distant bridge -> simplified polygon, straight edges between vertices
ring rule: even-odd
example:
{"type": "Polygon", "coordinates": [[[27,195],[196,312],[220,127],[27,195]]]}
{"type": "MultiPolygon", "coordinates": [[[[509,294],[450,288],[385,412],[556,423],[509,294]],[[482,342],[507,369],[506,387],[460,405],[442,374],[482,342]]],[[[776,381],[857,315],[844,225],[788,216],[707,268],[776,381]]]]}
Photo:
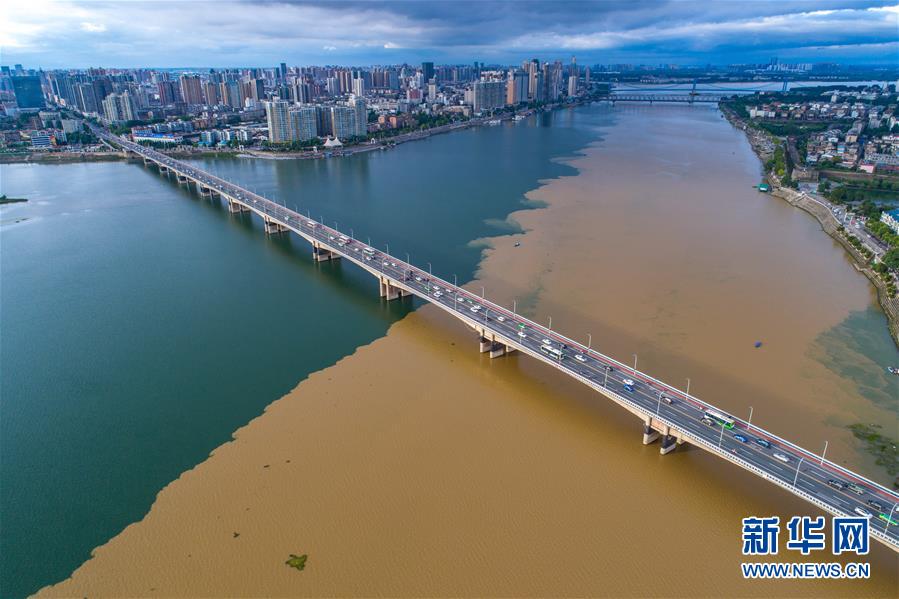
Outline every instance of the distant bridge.
{"type": "Polygon", "coordinates": [[[612,102],[624,101],[629,102],[670,103],[718,103],[728,96],[723,95],[703,94],[635,94],[613,93],[603,98],[612,102]]]}
{"type": "Polygon", "coordinates": [[[661,439],[660,453],[668,454],[685,441],[740,467],[833,515],[869,517],[871,536],[899,553],[899,494],[755,425],[727,413],[685,392],[636,369],[597,351],[589,341],[586,346],[488,300],[402,260],[266,198],[191,165],[93,127],[94,134],[143,159],[145,165],[157,167],[162,175],[173,175],[179,184],[195,185],[201,197],[226,202],[231,213],[253,213],[262,219],[266,234],[294,233],[311,243],[314,261],[344,259],[378,278],[381,297],[388,301],[412,295],[428,302],[465,323],[476,332],[480,351],[494,358],[518,351],[542,362],[580,382],[637,416],[642,422],[642,440],[645,445],[661,439]]]}

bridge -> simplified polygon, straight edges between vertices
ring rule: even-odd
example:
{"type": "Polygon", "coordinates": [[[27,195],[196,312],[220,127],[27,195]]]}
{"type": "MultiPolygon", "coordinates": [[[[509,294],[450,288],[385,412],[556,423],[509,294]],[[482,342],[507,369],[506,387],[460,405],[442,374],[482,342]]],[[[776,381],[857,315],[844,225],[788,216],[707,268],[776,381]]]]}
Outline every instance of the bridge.
{"type": "Polygon", "coordinates": [[[620,101],[637,102],[662,103],[718,103],[728,96],[723,95],[698,93],[694,94],[655,94],[613,93],[603,98],[612,102],[620,101]]]}
{"type": "Polygon", "coordinates": [[[486,299],[333,228],[185,162],[94,128],[95,135],[142,159],[147,166],[154,165],[166,176],[174,175],[179,184],[195,185],[200,195],[226,202],[232,213],[250,212],[262,219],[266,234],[294,233],[310,243],[314,261],[344,260],[364,269],[378,280],[381,297],[389,301],[413,295],[456,317],[475,332],[479,350],[494,359],[518,351],[573,378],[638,417],[642,424],[642,443],[649,444],[660,441],[660,454],[668,454],[684,443],[691,444],[733,464],[833,515],[869,518],[871,536],[899,553],[899,494],[751,423],[730,415],[683,390],[674,387],[598,351],[590,342],[586,346],[511,310],[486,299]]]}

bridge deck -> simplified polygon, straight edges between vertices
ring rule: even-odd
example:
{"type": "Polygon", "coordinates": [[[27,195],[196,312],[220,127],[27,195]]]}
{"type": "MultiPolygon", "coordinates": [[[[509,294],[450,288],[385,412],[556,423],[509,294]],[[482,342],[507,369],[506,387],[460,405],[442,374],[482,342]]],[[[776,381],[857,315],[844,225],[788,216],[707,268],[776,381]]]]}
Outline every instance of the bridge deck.
{"type": "Polygon", "coordinates": [[[899,521],[899,494],[754,425],[732,416],[733,429],[702,423],[706,410],[716,410],[727,417],[725,412],[699,399],[560,334],[386,253],[367,246],[358,240],[189,164],[98,130],[98,135],[182,176],[257,214],[265,220],[301,236],[322,251],[330,252],[363,268],[391,287],[419,297],[465,322],[489,342],[518,350],[574,378],[642,418],[655,430],[693,444],[745,469],[834,515],[855,516],[870,512],[871,536],[899,552],[899,526],[883,518],[899,521]],[[837,488],[827,482],[833,479],[857,485],[857,492],[847,487],[837,488]],[[547,354],[540,348],[548,344],[562,354],[547,354]],[[767,448],[756,440],[767,442],[767,448]]]}

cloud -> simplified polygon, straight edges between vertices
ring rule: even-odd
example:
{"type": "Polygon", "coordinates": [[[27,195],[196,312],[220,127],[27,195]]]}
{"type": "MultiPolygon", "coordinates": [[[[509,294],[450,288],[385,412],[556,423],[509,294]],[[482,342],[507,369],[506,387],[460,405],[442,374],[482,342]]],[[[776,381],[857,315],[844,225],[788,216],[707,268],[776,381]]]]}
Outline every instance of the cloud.
{"type": "MultiPolygon", "coordinates": [[[[757,0],[750,2],[710,2],[706,0],[629,0],[532,2],[458,0],[454,2],[364,1],[211,1],[127,2],[63,0],[35,0],[10,3],[0,15],[0,39],[5,61],[48,67],[121,66],[241,66],[324,61],[359,65],[384,61],[432,59],[447,62],[482,60],[513,62],[532,56],[561,58],[575,52],[583,59],[598,62],[629,61],[732,62],[762,60],[771,52],[806,52],[804,62],[814,62],[816,48],[841,48],[854,60],[890,62],[877,45],[896,41],[899,5],[875,0],[757,0]]],[[[828,51],[830,61],[840,50],[828,51]]]]}
{"type": "Polygon", "coordinates": [[[87,32],[98,33],[105,32],[107,28],[102,24],[98,24],[87,22],[82,22],[80,26],[81,30],[87,32]]]}

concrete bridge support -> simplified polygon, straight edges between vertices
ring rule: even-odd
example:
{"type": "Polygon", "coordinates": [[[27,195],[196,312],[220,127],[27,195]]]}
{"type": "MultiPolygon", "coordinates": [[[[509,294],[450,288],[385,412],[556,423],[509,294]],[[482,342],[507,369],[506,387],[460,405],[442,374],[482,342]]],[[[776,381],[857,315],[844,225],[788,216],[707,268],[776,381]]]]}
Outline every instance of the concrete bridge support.
{"type": "Polygon", "coordinates": [[[212,190],[209,188],[202,185],[198,185],[198,190],[200,195],[203,196],[207,196],[207,197],[212,195],[212,190]]]}
{"type": "Polygon", "coordinates": [[[228,204],[229,212],[234,213],[249,212],[250,210],[247,206],[232,199],[233,198],[228,198],[228,204]]]}
{"type": "Polygon", "coordinates": [[[643,435],[643,444],[646,445],[650,444],[658,439],[660,435],[658,431],[654,430],[652,426],[652,418],[648,416],[644,418],[643,435]]]}
{"type": "Polygon", "coordinates": [[[402,298],[403,297],[411,294],[411,293],[391,283],[390,279],[386,278],[380,278],[379,282],[380,288],[380,296],[385,298],[389,301],[402,298]]]}
{"type": "Polygon", "coordinates": [[[339,255],[323,247],[317,243],[313,243],[313,260],[318,262],[333,260],[341,258],[339,255]]]}
{"type": "Polygon", "coordinates": [[[496,358],[514,352],[514,348],[509,347],[504,344],[484,336],[483,334],[479,336],[479,351],[482,353],[489,353],[490,358],[496,358]]]}
{"type": "Polygon", "coordinates": [[[176,172],[176,176],[178,184],[184,184],[188,186],[188,188],[190,184],[190,180],[185,176],[180,173],[176,172]]]}
{"type": "Polygon", "coordinates": [[[660,455],[665,455],[673,451],[677,446],[677,438],[671,434],[672,430],[668,426],[664,426],[662,433],[662,441],[660,451],[660,455]]]}
{"type": "Polygon", "coordinates": [[[279,234],[290,230],[287,227],[275,221],[268,218],[264,218],[264,225],[265,233],[271,235],[279,234]]]}
{"type": "Polygon", "coordinates": [[[167,166],[160,164],[158,166],[160,174],[168,174],[169,169],[168,168],[167,166]]]}

